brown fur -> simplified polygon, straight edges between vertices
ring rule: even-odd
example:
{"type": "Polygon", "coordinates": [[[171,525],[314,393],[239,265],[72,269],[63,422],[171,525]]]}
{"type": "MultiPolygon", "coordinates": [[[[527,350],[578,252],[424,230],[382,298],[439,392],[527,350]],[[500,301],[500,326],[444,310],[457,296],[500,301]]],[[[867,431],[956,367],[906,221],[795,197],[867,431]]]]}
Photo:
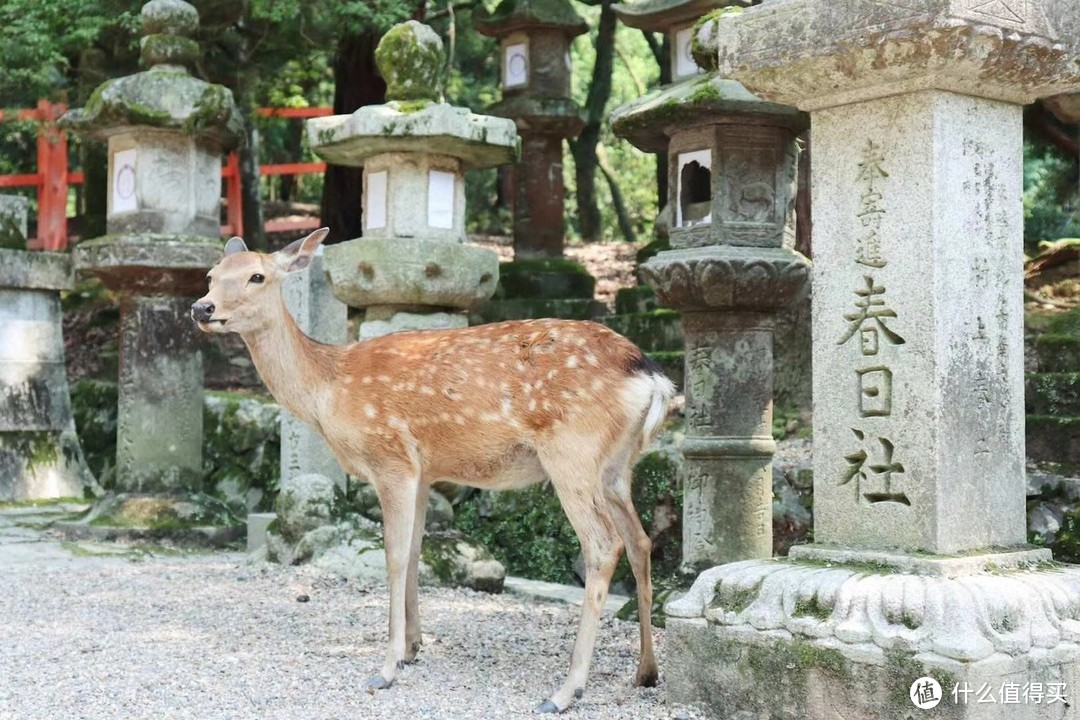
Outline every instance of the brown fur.
{"type": "MultiPolygon", "coordinates": [[[[412,660],[420,644],[417,569],[428,491],[434,482],[449,481],[481,488],[514,488],[549,477],[580,540],[586,563],[586,599],[569,676],[545,708],[564,710],[585,685],[599,615],[616,561],[625,546],[637,579],[640,607],[651,608],[650,545],[630,501],[630,467],[657,427],[674,389],[634,344],[603,326],[590,322],[539,320],[500,323],[464,329],[403,332],[344,346],[323,345],[302,334],[284,306],[279,287],[284,273],[303,268],[326,232],[318,231],[273,256],[250,253],[231,240],[221,263],[211,271],[210,292],[192,308],[201,313],[201,329],[240,332],[267,387],[283,407],[320,430],[344,469],[374,484],[383,510],[385,543],[390,581],[390,647],[381,673],[368,682],[373,689],[391,684],[403,663],[412,660]]],[[[656,683],[649,612],[642,612],[642,654],[636,680],[643,685],[656,683]]]]}

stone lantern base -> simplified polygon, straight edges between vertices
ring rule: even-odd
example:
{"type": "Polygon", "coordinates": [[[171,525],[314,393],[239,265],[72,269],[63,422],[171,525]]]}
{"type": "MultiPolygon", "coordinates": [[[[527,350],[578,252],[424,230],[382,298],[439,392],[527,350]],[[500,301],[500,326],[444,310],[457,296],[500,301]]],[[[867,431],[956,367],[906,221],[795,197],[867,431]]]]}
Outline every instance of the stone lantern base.
{"type": "Polygon", "coordinates": [[[67,382],[61,324],[60,290],[71,288],[71,260],[63,254],[0,249],[0,502],[43,498],[78,497],[95,488],[96,484],[86,464],[76,435],[67,382]]]}
{"type": "Polygon", "coordinates": [[[808,546],[793,549],[790,559],[742,561],[715,567],[701,574],[687,595],[667,604],[669,701],[706,706],[713,717],[829,719],[847,717],[887,719],[918,716],[925,711],[932,717],[1032,719],[1075,717],[1075,693],[1080,684],[1080,569],[1053,563],[1047,549],[934,559],[876,552],[839,551],[808,546]]]}
{"type": "Polygon", "coordinates": [[[84,519],[59,526],[62,531],[76,537],[144,539],[167,539],[178,543],[221,544],[240,537],[244,523],[232,515],[224,504],[203,493],[203,371],[198,332],[189,316],[191,303],[205,291],[205,274],[221,257],[220,242],[215,238],[161,234],[111,235],[81,244],[74,250],[77,267],[98,277],[107,288],[121,295],[121,360],[118,385],[117,448],[115,490],[99,500],[84,519]]]}

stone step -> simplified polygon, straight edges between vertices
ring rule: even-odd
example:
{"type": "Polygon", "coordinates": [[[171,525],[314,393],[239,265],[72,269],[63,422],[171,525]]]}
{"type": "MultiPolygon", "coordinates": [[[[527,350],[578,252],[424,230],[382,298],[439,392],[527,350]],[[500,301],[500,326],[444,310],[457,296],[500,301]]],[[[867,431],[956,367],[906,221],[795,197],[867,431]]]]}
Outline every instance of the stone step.
{"type": "Polygon", "coordinates": [[[1075,464],[1080,464],[1080,417],[1059,417],[1040,415],[1028,415],[1026,419],[1026,441],[1028,457],[1037,460],[1075,464]]]}
{"type": "Polygon", "coordinates": [[[609,316],[601,319],[605,325],[628,338],[646,352],[673,351],[682,350],[684,346],[679,314],[675,310],[659,309],[651,312],[609,316]]]}
{"type": "Polygon", "coordinates": [[[651,312],[659,307],[654,292],[650,286],[635,286],[617,290],[615,300],[615,313],[619,315],[651,312]]]}
{"type": "Polygon", "coordinates": [[[579,263],[563,258],[550,258],[548,259],[529,259],[503,263],[499,267],[499,281],[494,298],[544,299],[549,300],[570,298],[587,300],[593,298],[596,280],[579,263]]]}
{"type": "Polygon", "coordinates": [[[1036,339],[1035,347],[1039,360],[1039,368],[1040,372],[1064,373],[1080,371],[1080,337],[1074,335],[1056,334],[1044,334],[1036,339]]]}
{"type": "Polygon", "coordinates": [[[556,318],[572,320],[590,320],[607,313],[606,306],[601,302],[590,299],[549,299],[524,298],[520,299],[502,299],[492,300],[469,312],[470,325],[511,320],[517,320],[543,318],[556,318]]]}
{"type": "Polygon", "coordinates": [[[685,353],[681,350],[676,351],[664,351],[650,352],[646,353],[648,357],[658,363],[663,369],[668,378],[673,381],[681,393],[683,391],[685,376],[684,359],[685,353]]]}
{"type": "Polygon", "coordinates": [[[1080,417],[1080,372],[1062,372],[1058,373],[1042,373],[1028,374],[1025,379],[1026,389],[1026,412],[1035,415],[1066,417],[1080,417]]]}

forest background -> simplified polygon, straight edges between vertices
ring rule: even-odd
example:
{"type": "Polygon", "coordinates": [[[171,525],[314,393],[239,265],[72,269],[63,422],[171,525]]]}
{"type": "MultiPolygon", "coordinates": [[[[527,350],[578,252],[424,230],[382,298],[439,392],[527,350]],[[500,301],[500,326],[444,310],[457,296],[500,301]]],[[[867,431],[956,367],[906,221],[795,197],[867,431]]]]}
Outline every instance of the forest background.
{"type": "MultiPolygon", "coordinates": [[[[500,98],[497,41],[474,30],[477,14],[492,10],[501,0],[193,0],[202,20],[197,38],[203,53],[195,75],[231,88],[245,120],[247,141],[240,152],[246,234],[250,245],[265,248],[264,217],[313,204],[338,241],[360,236],[360,173],[357,169],[330,167],[324,175],[259,177],[258,164],[317,160],[305,142],[301,120],[257,117],[255,107],[332,107],[335,113],[349,113],[361,106],[383,102],[385,88],[374,62],[374,50],[382,34],[393,24],[412,18],[429,23],[444,40],[448,53],[444,99],[479,112],[500,98]]],[[[612,109],[669,80],[667,43],[661,35],[627,28],[616,21],[612,0],[576,0],[572,3],[591,29],[572,43],[573,95],[587,120],[584,132],[564,148],[564,172],[567,188],[567,232],[572,241],[648,240],[667,183],[655,156],[642,153],[612,135],[607,119],[612,109]]],[[[31,108],[42,98],[80,107],[103,80],[138,72],[140,3],[117,0],[68,0],[62,4],[37,0],[0,0],[0,109],[31,108]]],[[[1034,253],[1040,242],[1080,236],[1080,128],[1059,122],[1037,102],[1025,112],[1025,229],[1027,252],[1034,253]]],[[[69,210],[73,235],[89,238],[104,234],[106,152],[101,144],[72,139],[70,165],[85,170],[87,182],[71,191],[69,210]]],[[[467,183],[469,232],[488,235],[509,234],[510,212],[505,170],[471,172],[467,183]]],[[[0,174],[35,172],[37,124],[6,119],[0,123],[0,174]]],[[[33,201],[33,189],[22,191],[33,201]]]]}

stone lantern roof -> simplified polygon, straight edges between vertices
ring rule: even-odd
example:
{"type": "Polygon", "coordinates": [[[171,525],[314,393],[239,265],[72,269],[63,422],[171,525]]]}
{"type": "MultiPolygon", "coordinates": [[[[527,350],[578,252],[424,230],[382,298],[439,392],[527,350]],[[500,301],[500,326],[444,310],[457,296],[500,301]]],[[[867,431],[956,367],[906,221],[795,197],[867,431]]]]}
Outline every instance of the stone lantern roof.
{"type": "Polygon", "coordinates": [[[656,32],[663,32],[678,24],[695,20],[714,10],[730,7],[743,7],[751,4],[751,0],[634,0],[617,4],[613,8],[621,21],[629,27],[656,32]]]}
{"type": "Polygon", "coordinates": [[[611,125],[614,132],[645,152],[660,153],[667,152],[669,140],[674,128],[730,122],[736,118],[740,122],[754,121],[788,127],[798,134],[808,126],[808,117],[795,108],[766,101],[757,97],[736,81],[711,75],[701,75],[676,84],[657,89],[615,110],[611,117],[611,125]]]}
{"type": "Polygon", "coordinates": [[[307,132],[314,151],[330,163],[347,166],[362,166],[368,157],[396,152],[446,155],[461,159],[469,169],[485,168],[515,162],[519,151],[519,142],[514,122],[503,118],[473,114],[467,108],[457,107],[438,101],[441,94],[440,80],[445,58],[441,39],[431,28],[416,21],[410,21],[394,27],[385,35],[376,52],[376,61],[382,76],[387,82],[387,104],[361,107],[352,114],[310,119],[307,123],[307,132]]]}
{"type": "Polygon", "coordinates": [[[190,75],[189,71],[199,59],[199,45],[191,38],[198,26],[198,13],[192,5],[181,0],[152,0],[142,7],[141,63],[149,69],[140,73],[106,81],[94,91],[84,108],[70,110],[61,120],[66,127],[91,137],[106,138],[133,126],[148,126],[181,131],[193,136],[210,140],[227,150],[236,146],[243,132],[242,123],[230,91],[222,85],[210,83],[190,75]]]}
{"type": "Polygon", "coordinates": [[[569,37],[574,37],[588,32],[588,25],[575,11],[568,0],[504,0],[489,14],[483,15],[478,18],[475,25],[478,32],[485,35],[498,37],[517,31],[526,31],[536,29],[548,29],[561,31],[569,37]]]}

